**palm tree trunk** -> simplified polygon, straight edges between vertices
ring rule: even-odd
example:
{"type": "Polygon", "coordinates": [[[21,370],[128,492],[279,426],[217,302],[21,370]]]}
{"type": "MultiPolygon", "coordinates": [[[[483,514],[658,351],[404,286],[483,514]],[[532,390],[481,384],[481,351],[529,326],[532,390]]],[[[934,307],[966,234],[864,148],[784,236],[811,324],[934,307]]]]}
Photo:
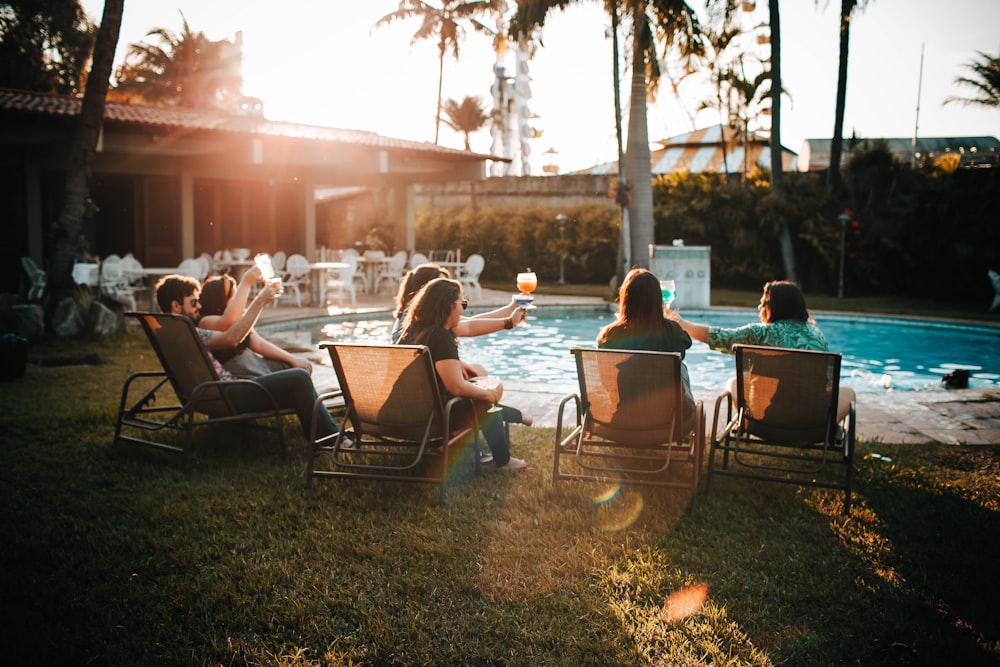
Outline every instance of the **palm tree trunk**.
{"type": "MultiPolygon", "coordinates": [[[[771,178],[772,195],[779,200],[784,199],[783,182],[783,171],[781,137],[781,53],[780,16],[778,0],[769,0],[769,18],[771,37],[770,47],[771,51],[771,132],[770,140],[771,178]]],[[[794,248],[787,220],[782,216],[779,222],[779,241],[784,271],[787,279],[797,283],[796,276],[794,248]]],[[[778,206],[779,211],[784,210],[778,206]]]]}
{"type": "Polygon", "coordinates": [[[631,261],[630,242],[630,233],[628,211],[628,181],[625,168],[625,160],[623,146],[623,132],[620,95],[621,79],[619,60],[620,50],[618,36],[619,21],[617,0],[612,0],[611,7],[613,58],[613,74],[614,96],[619,185],[617,193],[617,201],[621,214],[621,220],[616,271],[617,285],[621,285],[631,261]]]}
{"type": "Polygon", "coordinates": [[[439,132],[441,120],[442,104],[443,65],[446,49],[446,44],[442,35],[442,39],[439,45],[439,77],[437,95],[437,106],[435,120],[435,129],[434,144],[438,146],[439,140],[439,132]]]}
{"type": "Polygon", "coordinates": [[[846,89],[848,65],[850,21],[852,13],[858,0],[842,0],[842,5],[840,19],[840,44],[838,78],[837,86],[835,116],[835,124],[830,151],[829,177],[828,182],[837,194],[841,191],[840,163],[841,159],[843,142],[843,128],[846,100],[846,89]]]}
{"type": "Polygon", "coordinates": [[[92,65],[88,77],[80,114],[70,149],[65,185],[65,201],[56,224],[54,236],[50,251],[49,280],[50,295],[48,313],[49,322],[57,304],[73,290],[72,269],[89,200],[90,173],[103,120],[105,101],[121,24],[124,0],[105,0],[102,21],[95,42],[92,65]]]}
{"type": "Polygon", "coordinates": [[[633,55],[626,160],[626,173],[630,188],[629,212],[631,264],[636,267],[649,268],[649,247],[654,243],[651,161],[647,125],[645,51],[638,34],[633,34],[633,55]]]}

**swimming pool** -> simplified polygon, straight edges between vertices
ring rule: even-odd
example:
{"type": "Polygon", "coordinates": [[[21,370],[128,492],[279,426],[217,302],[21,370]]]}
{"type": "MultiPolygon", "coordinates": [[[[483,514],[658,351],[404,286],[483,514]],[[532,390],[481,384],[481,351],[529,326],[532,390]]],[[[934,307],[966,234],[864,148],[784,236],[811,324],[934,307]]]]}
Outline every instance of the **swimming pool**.
{"type": "MultiPolygon", "coordinates": [[[[941,377],[957,368],[970,369],[970,388],[1000,387],[1000,328],[894,318],[820,313],[815,316],[832,349],[842,353],[842,379],[860,393],[940,387],[941,377]]],[[[531,311],[528,325],[486,336],[460,339],[462,360],[483,364],[492,374],[504,379],[537,382],[577,382],[571,347],[593,347],[597,332],[614,318],[608,309],[546,307],[531,311]]],[[[324,341],[388,343],[391,318],[380,317],[352,321],[342,320],[280,325],[282,332],[291,329],[309,336],[308,346],[324,341]]],[[[719,390],[735,372],[732,356],[713,351],[696,341],[685,357],[693,388],[719,390]]],[[[756,309],[714,309],[710,311],[685,311],[689,320],[725,327],[739,326],[757,319],[756,309]]],[[[280,327],[268,327],[269,332],[280,327]]]]}

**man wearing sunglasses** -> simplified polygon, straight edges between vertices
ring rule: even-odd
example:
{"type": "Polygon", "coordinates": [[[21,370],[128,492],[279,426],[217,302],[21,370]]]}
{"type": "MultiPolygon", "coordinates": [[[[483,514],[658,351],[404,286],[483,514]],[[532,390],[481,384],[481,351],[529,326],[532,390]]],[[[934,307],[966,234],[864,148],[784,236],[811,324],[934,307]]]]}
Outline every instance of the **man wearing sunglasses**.
{"type": "MultiPolygon", "coordinates": [[[[292,368],[262,375],[250,380],[265,387],[281,407],[294,409],[299,419],[304,436],[308,439],[314,404],[317,396],[310,374],[301,368],[292,368]]],[[[224,330],[214,331],[195,327],[198,335],[209,351],[230,349],[238,345],[251,331],[265,307],[276,298],[276,291],[273,285],[266,285],[258,293],[235,323],[224,330]]],[[[200,285],[195,278],[173,274],[161,278],[154,287],[157,304],[164,313],[184,315],[196,323],[200,316],[200,285]]],[[[259,393],[237,383],[226,392],[237,410],[250,412],[269,408],[262,401],[259,393]]],[[[320,410],[316,435],[323,436],[337,432],[337,428],[328,411],[320,410]]],[[[220,380],[229,381],[236,379],[212,356],[213,364],[220,380]]]]}

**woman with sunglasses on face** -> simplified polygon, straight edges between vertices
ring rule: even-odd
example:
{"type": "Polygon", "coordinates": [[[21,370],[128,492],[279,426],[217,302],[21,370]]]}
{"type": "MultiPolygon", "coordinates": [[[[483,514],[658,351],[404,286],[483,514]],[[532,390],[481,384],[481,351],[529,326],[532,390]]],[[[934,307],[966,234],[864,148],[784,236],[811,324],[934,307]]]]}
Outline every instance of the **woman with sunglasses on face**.
{"type": "MultiPolygon", "coordinates": [[[[395,300],[395,320],[390,336],[393,343],[397,343],[400,339],[404,319],[411,302],[422,287],[432,280],[439,278],[451,278],[449,270],[432,263],[425,263],[414,268],[404,276],[395,300]]],[[[511,329],[525,321],[527,312],[512,300],[510,304],[501,308],[469,317],[463,316],[455,330],[456,336],[461,337],[484,335],[505,329],[511,329]]],[[[533,418],[527,410],[521,410],[501,405],[504,421],[510,423],[519,423],[530,427],[533,423],[533,418]]],[[[485,366],[462,361],[462,367],[466,378],[489,375],[485,366]]]]}
{"type": "MultiPolygon", "coordinates": [[[[492,453],[494,464],[500,469],[521,470],[529,467],[524,460],[511,457],[509,445],[500,412],[488,412],[489,408],[502,398],[503,386],[497,382],[496,387],[480,386],[466,378],[459,355],[456,331],[467,303],[464,299],[460,282],[444,278],[435,278],[422,287],[412,300],[404,319],[399,344],[424,345],[430,349],[444,402],[455,396],[474,399],[480,427],[492,453]]],[[[459,417],[459,423],[468,423],[472,415],[466,414],[459,417]]]]}
{"type": "MultiPolygon", "coordinates": [[[[259,268],[253,267],[244,273],[238,286],[234,278],[227,274],[210,277],[204,281],[200,294],[201,317],[197,324],[202,329],[221,331],[228,329],[242,314],[246,307],[251,287],[259,280],[259,268]]],[[[250,334],[234,348],[226,350],[214,350],[213,354],[234,377],[248,379],[276,371],[291,368],[301,368],[311,374],[313,365],[306,360],[291,354],[251,330],[250,334]]]]}
{"type": "MultiPolygon", "coordinates": [[[[669,311],[668,316],[674,317],[685,331],[693,338],[707,344],[711,349],[732,355],[735,344],[789,348],[827,352],[829,348],[826,338],[807,309],[803,293],[797,284],[789,281],[770,281],[764,285],[758,308],[760,322],[733,328],[710,326],[687,321],[674,311],[669,311]]],[[[840,386],[837,421],[846,417],[857,395],[851,387],[840,386]]],[[[735,377],[727,385],[727,389],[735,396],[735,377]]]]}

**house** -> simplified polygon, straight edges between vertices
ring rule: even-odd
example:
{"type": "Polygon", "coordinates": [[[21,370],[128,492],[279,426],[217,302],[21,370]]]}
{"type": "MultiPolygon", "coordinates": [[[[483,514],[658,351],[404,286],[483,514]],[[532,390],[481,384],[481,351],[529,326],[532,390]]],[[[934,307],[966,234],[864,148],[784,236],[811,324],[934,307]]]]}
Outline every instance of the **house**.
{"type": "MultiPolygon", "coordinates": [[[[677,172],[743,174],[758,168],[769,169],[771,163],[769,135],[753,132],[746,144],[740,141],[737,132],[721,125],[715,125],[679,135],[657,142],[660,147],[651,151],[651,165],[653,175],[677,172]]],[[[617,162],[609,162],[577,173],[601,174],[618,172],[617,162]]],[[[794,171],[796,154],[782,146],[782,163],[785,171],[794,171]]]]}
{"type": "MultiPolygon", "coordinates": [[[[883,142],[896,160],[902,163],[916,166],[929,163],[936,163],[942,156],[953,154],[960,156],[958,167],[962,169],[1000,167],[1000,141],[993,137],[957,137],[953,138],[917,138],[914,143],[914,138],[861,139],[844,138],[842,166],[849,160],[852,151],[864,147],[870,147],[876,142],[883,142]]],[[[829,168],[831,139],[805,139],[798,160],[798,171],[821,171],[829,168]]]]}
{"type": "MultiPolygon", "coordinates": [[[[371,214],[361,217],[360,226],[375,222],[397,249],[414,247],[414,184],[484,179],[489,156],[386,137],[374,133],[273,121],[252,115],[108,102],[91,178],[92,214],[85,222],[81,251],[99,256],[132,252],[146,266],[174,266],[187,257],[231,247],[246,247],[254,251],[302,253],[311,258],[317,245],[345,246],[365,237],[368,227],[327,229],[326,220],[317,220],[317,192],[368,190],[374,194],[371,214]]],[[[8,268],[20,269],[19,256],[28,255],[41,265],[48,253],[48,233],[61,210],[65,169],[81,99],[0,88],[0,193],[5,201],[3,267],[13,285],[22,279],[8,268]]]]}

